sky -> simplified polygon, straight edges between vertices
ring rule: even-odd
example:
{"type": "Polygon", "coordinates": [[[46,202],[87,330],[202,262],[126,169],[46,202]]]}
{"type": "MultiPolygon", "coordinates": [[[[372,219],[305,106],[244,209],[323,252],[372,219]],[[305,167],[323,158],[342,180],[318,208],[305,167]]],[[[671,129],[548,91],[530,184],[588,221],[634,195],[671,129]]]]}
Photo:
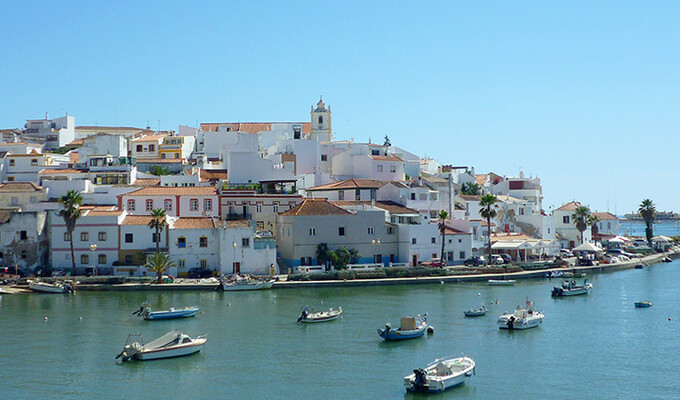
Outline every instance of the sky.
{"type": "Polygon", "coordinates": [[[174,1],[59,2],[0,2],[0,94],[0,128],[21,128],[27,119],[73,115],[77,125],[135,126],[177,130],[179,124],[193,126],[201,122],[245,122],[310,121],[309,109],[320,97],[331,106],[335,139],[381,142],[386,134],[392,143],[422,157],[427,156],[446,164],[474,167],[476,173],[492,172],[507,176],[539,176],[542,184],[546,212],[574,199],[597,211],[611,211],[620,215],[636,210],[642,199],[651,198],[659,210],[680,211],[678,126],[680,121],[680,2],[656,1],[415,2],[379,1],[310,2],[292,1],[186,2],[174,1]]]}

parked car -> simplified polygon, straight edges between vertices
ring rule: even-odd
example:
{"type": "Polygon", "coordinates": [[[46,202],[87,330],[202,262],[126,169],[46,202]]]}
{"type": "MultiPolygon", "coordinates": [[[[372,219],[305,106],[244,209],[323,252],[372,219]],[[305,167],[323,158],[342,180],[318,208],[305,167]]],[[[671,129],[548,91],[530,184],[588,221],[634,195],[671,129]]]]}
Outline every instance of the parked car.
{"type": "Polygon", "coordinates": [[[212,271],[209,270],[205,268],[195,267],[197,268],[193,268],[189,269],[188,274],[188,278],[197,279],[208,278],[212,276],[212,271]]]}
{"type": "Polygon", "coordinates": [[[571,250],[567,249],[561,249],[560,252],[560,256],[563,258],[568,257],[572,257],[574,256],[571,250]]]}
{"type": "Polygon", "coordinates": [[[497,254],[495,254],[491,256],[491,263],[494,265],[500,265],[505,264],[505,262],[504,258],[497,254]]]}
{"type": "Polygon", "coordinates": [[[484,256],[473,256],[465,260],[463,264],[466,266],[483,266],[487,265],[487,261],[484,256]]]}
{"type": "Polygon", "coordinates": [[[434,258],[429,261],[423,262],[422,261],[421,266],[431,268],[440,268],[445,266],[445,264],[438,258],[434,258]]]}
{"type": "Polygon", "coordinates": [[[501,256],[505,262],[506,263],[512,263],[512,259],[510,255],[508,254],[506,254],[502,253],[504,254],[499,254],[500,258],[501,256]]]}

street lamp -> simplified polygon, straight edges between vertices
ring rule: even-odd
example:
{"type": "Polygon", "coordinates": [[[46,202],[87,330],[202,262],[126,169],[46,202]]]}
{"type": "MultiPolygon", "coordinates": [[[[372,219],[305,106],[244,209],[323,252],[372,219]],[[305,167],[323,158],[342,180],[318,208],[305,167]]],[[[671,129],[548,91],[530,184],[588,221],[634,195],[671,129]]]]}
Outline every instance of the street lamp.
{"type": "Polygon", "coordinates": [[[233,255],[232,270],[232,274],[235,274],[235,264],[236,250],[237,244],[234,240],[232,243],[233,251],[233,255]]]}
{"type": "Polygon", "coordinates": [[[89,247],[92,252],[93,262],[93,275],[96,276],[97,274],[97,266],[96,254],[97,244],[91,243],[89,247]]]}

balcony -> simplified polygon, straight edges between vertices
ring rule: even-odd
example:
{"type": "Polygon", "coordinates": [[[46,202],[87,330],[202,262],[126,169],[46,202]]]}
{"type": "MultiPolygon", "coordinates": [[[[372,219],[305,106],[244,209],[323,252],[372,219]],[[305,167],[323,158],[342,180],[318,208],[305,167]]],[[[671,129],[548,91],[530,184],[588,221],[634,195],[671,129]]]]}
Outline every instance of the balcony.
{"type": "Polygon", "coordinates": [[[227,213],[225,219],[230,221],[235,220],[249,220],[253,217],[251,213],[227,213]]]}

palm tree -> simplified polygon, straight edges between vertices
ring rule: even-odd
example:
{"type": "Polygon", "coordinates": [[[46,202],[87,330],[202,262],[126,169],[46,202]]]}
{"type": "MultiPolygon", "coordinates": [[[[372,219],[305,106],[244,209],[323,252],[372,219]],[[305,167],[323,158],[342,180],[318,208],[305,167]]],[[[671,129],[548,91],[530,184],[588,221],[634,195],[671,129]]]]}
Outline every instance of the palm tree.
{"type": "Polygon", "coordinates": [[[161,208],[157,208],[152,210],[151,214],[152,218],[149,222],[147,226],[151,229],[155,230],[156,253],[160,252],[160,234],[164,228],[167,224],[165,211],[161,208]]]}
{"type": "Polygon", "coordinates": [[[575,210],[571,217],[574,224],[575,224],[576,228],[580,233],[580,243],[583,244],[583,232],[587,229],[588,225],[588,221],[591,214],[589,208],[585,206],[579,205],[575,210]]]}
{"type": "Polygon", "coordinates": [[[480,207],[480,215],[487,220],[487,224],[488,228],[487,232],[488,234],[488,258],[490,263],[491,255],[491,219],[496,217],[497,213],[495,209],[495,204],[498,200],[496,196],[492,194],[486,194],[481,196],[479,203],[480,207]]]}
{"type": "Polygon", "coordinates": [[[446,262],[444,253],[445,247],[445,238],[446,224],[446,220],[448,217],[448,213],[442,209],[439,213],[439,220],[438,227],[440,231],[441,235],[441,250],[440,254],[441,266],[445,266],[446,262]]]}
{"type": "Polygon", "coordinates": [[[75,190],[69,190],[66,194],[60,197],[58,201],[62,205],[62,209],[58,213],[64,220],[69,239],[72,264],[72,274],[76,276],[76,266],[73,241],[73,234],[77,220],[79,219],[82,214],[82,210],[79,208],[82,203],[83,199],[80,193],[75,190]]]}
{"type": "Polygon", "coordinates": [[[597,223],[600,222],[599,218],[595,215],[594,214],[590,214],[589,219],[588,217],[587,223],[591,228],[591,235],[594,241],[596,241],[597,234],[599,233],[599,229],[597,223]]]}
{"type": "Polygon", "coordinates": [[[147,258],[146,267],[151,271],[156,272],[157,276],[157,283],[161,284],[163,273],[174,266],[175,262],[170,260],[170,256],[168,254],[160,252],[156,252],[147,258]]]}
{"type": "Polygon", "coordinates": [[[649,199],[644,199],[639,207],[638,211],[640,215],[644,220],[646,227],[645,231],[647,240],[650,247],[652,247],[651,241],[653,236],[653,223],[656,211],[654,203],[649,199]]]}

